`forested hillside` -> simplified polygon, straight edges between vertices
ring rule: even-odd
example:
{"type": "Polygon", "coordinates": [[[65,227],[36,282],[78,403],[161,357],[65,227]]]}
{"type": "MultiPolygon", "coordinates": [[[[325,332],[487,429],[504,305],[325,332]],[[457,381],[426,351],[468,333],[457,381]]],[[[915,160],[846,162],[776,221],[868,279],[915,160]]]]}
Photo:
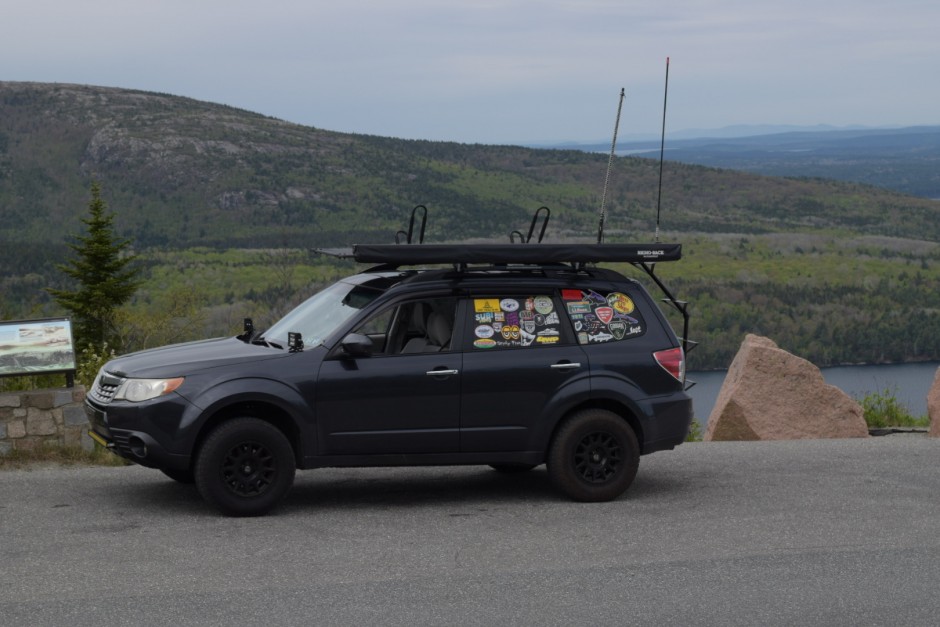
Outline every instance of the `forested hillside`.
{"type": "MultiPolygon", "coordinates": [[[[143,258],[146,281],[130,313],[138,317],[168,310],[186,296],[186,316],[198,314],[199,321],[171,338],[227,333],[243,313],[268,318],[324,281],[349,270],[309,256],[308,248],[366,241],[391,242],[417,203],[429,207],[427,242],[490,238],[506,241],[511,230],[526,230],[534,210],[546,204],[552,211],[546,241],[594,237],[608,157],[576,151],[415,141],[338,133],[299,125],[224,106],[169,95],[89,86],[0,82],[0,317],[31,317],[56,313],[43,288],[63,281],[52,265],[66,258],[68,234],[78,233],[93,178],[117,218],[117,228],[143,258]]],[[[814,179],[786,179],[666,162],[661,219],[669,238],[687,242],[685,259],[662,270],[693,303],[695,339],[705,340],[694,356],[693,367],[724,367],[746,331],[762,332],[821,363],[940,359],[940,250],[940,203],[867,186],[814,179]]],[[[655,227],[658,162],[630,157],[616,159],[608,200],[608,240],[650,240],[655,227]]]]}

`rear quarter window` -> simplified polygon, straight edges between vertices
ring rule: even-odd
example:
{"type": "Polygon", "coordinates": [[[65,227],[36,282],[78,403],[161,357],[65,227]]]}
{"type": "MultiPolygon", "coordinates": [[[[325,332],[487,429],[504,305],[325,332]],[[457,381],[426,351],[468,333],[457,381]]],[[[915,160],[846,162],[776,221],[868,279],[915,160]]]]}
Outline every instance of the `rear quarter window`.
{"type": "Polygon", "coordinates": [[[586,345],[624,341],[642,336],[646,333],[647,326],[632,297],[626,291],[598,291],[590,289],[566,289],[561,291],[565,310],[571,321],[579,344],[586,345]]]}

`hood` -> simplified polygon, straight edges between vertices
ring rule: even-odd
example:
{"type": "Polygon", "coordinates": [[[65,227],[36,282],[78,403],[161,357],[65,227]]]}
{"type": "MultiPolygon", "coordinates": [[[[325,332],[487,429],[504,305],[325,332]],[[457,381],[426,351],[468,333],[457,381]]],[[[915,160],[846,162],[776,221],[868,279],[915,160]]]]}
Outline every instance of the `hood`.
{"type": "Polygon", "coordinates": [[[248,344],[238,339],[229,337],[178,344],[133,353],[119,357],[107,363],[105,367],[105,371],[124,377],[147,378],[164,378],[190,375],[206,369],[242,362],[282,358],[288,355],[288,351],[263,345],[248,344]]]}

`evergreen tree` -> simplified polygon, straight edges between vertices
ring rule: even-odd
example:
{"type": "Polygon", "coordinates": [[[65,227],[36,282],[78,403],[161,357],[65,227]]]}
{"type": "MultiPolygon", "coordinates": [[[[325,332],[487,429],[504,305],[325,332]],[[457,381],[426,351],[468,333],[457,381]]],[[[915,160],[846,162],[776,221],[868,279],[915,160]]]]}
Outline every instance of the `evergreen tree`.
{"type": "Polygon", "coordinates": [[[68,244],[78,256],[65,264],[61,264],[56,267],[79,284],[78,289],[71,291],[67,290],[49,289],[50,293],[58,303],[72,314],[77,345],[101,345],[106,342],[113,347],[117,347],[117,335],[114,328],[116,310],[131,299],[141,282],[137,277],[139,269],[130,264],[136,259],[136,255],[124,254],[131,241],[118,239],[113,230],[114,213],[107,212],[105,204],[100,195],[100,188],[97,182],[92,182],[88,218],[81,219],[87,228],[87,234],[74,236],[77,242],[68,244]]]}

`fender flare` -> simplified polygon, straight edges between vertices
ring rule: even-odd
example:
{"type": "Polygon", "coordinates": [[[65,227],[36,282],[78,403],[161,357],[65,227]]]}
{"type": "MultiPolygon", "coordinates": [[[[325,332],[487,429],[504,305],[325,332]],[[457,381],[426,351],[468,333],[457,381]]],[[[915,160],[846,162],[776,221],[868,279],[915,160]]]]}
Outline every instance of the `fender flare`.
{"type": "Polygon", "coordinates": [[[304,427],[313,421],[313,415],[305,416],[309,411],[307,403],[298,390],[277,380],[260,377],[246,377],[227,380],[202,391],[198,396],[192,399],[180,422],[179,429],[190,437],[193,448],[205,434],[206,426],[213,422],[213,418],[230,407],[255,403],[270,405],[278,408],[287,418],[294,433],[287,436],[297,435],[298,440],[296,444],[303,450],[316,450],[307,448],[314,444],[315,428],[304,427]]]}

